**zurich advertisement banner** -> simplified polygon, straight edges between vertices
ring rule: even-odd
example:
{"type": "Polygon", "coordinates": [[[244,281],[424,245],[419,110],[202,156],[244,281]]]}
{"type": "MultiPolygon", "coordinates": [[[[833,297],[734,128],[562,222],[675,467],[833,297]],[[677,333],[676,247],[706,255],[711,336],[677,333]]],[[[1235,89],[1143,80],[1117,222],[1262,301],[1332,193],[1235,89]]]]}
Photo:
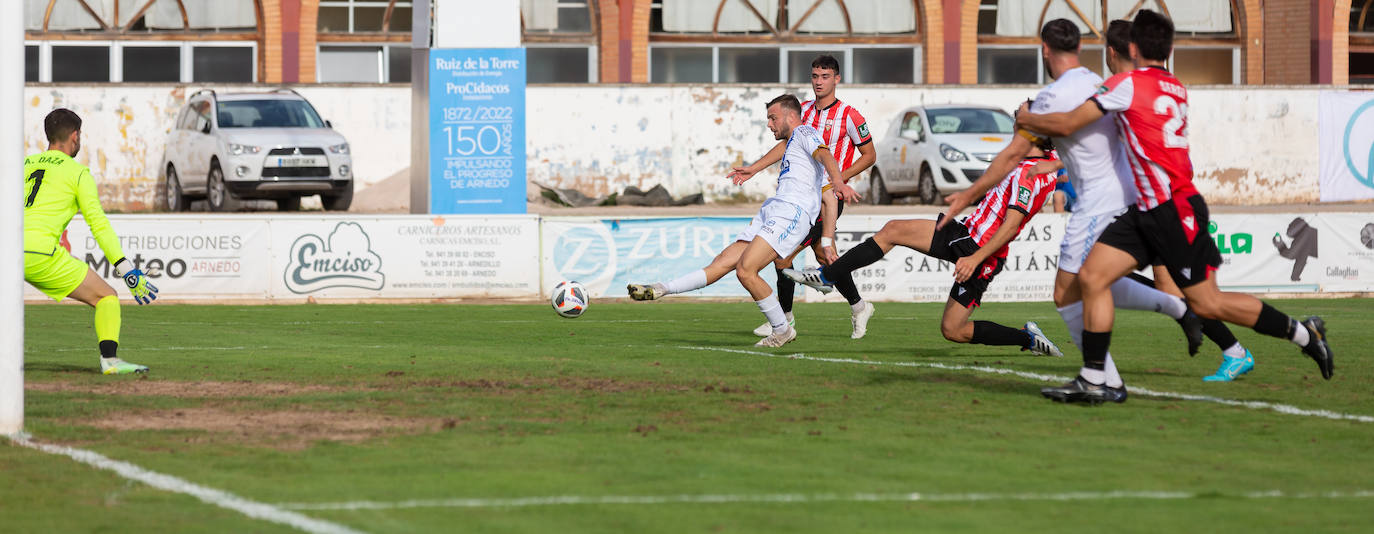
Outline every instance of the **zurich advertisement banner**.
{"type": "Polygon", "coordinates": [[[525,132],[526,58],[524,48],[507,49],[433,49],[430,54],[429,94],[430,214],[524,214],[526,209],[525,132]]]}
{"type": "MultiPolygon", "coordinates": [[[[541,259],[544,266],[544,284],[547,290],[563,280],[579,281],[595,297],[627,297],[626,285],[630,283],[649,283],[666,281],[705,267],[748,226],[751,219],[744,217],[701,217],[695,218],[623,219],[544,218],[541,259]]],[[[687,296],[724,297],[749,297],[732,272],[716,283],[692,292],[687,296]]],[[[772,285],[777,279],[773,268],[764,268],[761,275],[772,285]]]]}
{"type": "Polygon", "coordinates": [[[1320,93],[1318,105],[1320,178],[1320,201],[1347,201],[1374,198],[1374,94],[1363,92],[1333,92],[1320,93]]]}

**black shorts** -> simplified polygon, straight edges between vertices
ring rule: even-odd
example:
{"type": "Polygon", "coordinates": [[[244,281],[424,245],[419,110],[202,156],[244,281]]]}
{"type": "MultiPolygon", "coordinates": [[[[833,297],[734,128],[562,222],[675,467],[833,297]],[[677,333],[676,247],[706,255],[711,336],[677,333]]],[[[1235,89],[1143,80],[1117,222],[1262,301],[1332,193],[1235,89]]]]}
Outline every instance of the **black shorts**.
{"type": "MultiPolygon", "coordinates": [[[[801,244],[801,248],[808,247],[817,242],[821,236],[823,231],[823,215],[819,214],[810,231],[801,244]]],[[[836,217],[837,219],[843,212],[845,204],[844,200],[837,200],[838,205],[836,217]]]]}
{"type": "MultiPolygon", "coordinates": [[[[980,247],[970,236],[966,226],[956,220],[935,232],[927,255],[953,263],[964,257],[974,254],[980,247]]],[[[985,261],[975,276],[961,283],[956,282],[951,288],[949,297],[968,309],[981,304],[981,299],[993,278],[1001,271],[1004,263],[1002,259],[994,257],[985,261]]],[[[942,213],[937,219],[936,224],[945,218],[942,213]]]]}
{"type": "Polygon", "coordinates": [[[1208,232],[1209,211],[1201,195],[1195,193],[1181,198],[1177,197],[1148,211],[1140,211],[1138,207],[1132,206],[1107,227],[1097,241],[1128,253],[1137,261],[1137,269],[1153,264],[1165,266],[1177,286],[1183,289],[1203,282],[1221,265],[1222,259],[1218,248],[1208,232]]]}

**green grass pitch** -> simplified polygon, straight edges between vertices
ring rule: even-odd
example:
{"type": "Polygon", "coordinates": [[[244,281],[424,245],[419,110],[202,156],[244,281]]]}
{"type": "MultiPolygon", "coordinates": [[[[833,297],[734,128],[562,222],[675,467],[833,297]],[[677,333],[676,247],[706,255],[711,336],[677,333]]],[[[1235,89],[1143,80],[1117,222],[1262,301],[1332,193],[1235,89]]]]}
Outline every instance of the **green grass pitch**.
{"type": "MultiPolygon", "coordinates": [[[[124,306],[121,357],[152,367],[147,377],[99,376],[90,309],[76,306],[29,306],[25,326],[26,429],[37,442],[72,446],[362,532],[1040,532],[1068,527],[1130,532],[1363,532],[1374,531],[1374,422],[1311,416],[1313,410],[1373,417],[1370,348],[1374,343],[1371,300],[1275,300],[1277,307],[1293,315],[1325,317],[1336,356],[1336,378],[1324,382],[1314,364],[1288,343],[1232,328],[1257,357],[1257,369],[1234,383],[1203,383],[1221,358],[1215,345],[1189,359],[1179,327],[1161,315],[1120,311],[1112,350],[1129,388],[1263,403],[1252,407],[1135,393],[1125,404],[1095,407],[1056,404],[1040,397],[1036,374],[1070,378],[1081,361],[1052,305],[989,303],[974,316],[1016,326],[1033,319],[1067,352],[1066,358],[1036,357],[1007,348],[951,344],[939,336],[940,305],[880,303],[865,340],[849,340],[848,308],[840,304],[797,304],[798,340],[780,349],[755,349],[750,331],[761,319],[751,302],[593,302],[586,317],[562,320],[545,305],[464,305],[124,306]],[[512,501],[565,496],[578,502],[512,501]],[[364,501],[376,505],[362,510],[334,504],[364,501]],[[1297,407],[1303,414],[1280,413],[1272,405],[1297,407]],[[920,492],[921,501],[894,498],[920,492]],[[623,504],[596,500],[627,496],[623,504]]],[[[0,532],[289,532],[293,529],[153,488],[77,462],[0,441],[0,532]]]]}

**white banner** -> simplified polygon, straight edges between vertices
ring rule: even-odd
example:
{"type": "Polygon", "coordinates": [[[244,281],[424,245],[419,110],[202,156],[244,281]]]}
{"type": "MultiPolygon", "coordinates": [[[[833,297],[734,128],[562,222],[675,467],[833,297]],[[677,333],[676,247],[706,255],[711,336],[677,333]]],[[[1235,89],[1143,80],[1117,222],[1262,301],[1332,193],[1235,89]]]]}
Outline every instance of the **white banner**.
{"type": "MultiPolygon", "coordinates": [[[[198,217],[173,217],[130,215],[111,215],[111,220],[127,258],[138,268],[145,270],[156,269],[162,273],[148,278],[163,295],[175,299],[240,298],[257,299],[268,298],[268,281],[271,258],[268,221],[264,219],[216,216],[198,217]]],[[[117,291],[121,298],[130,298],[121,279],[114,276],[112,267],[95,241],[83,219],[78,216],[70,223],[63,245],[77,258],[82,260],[117,291]]],[[[45,295],[25,284],[25,299],[45,299],[45,295]]]]}
{"type": "MultiPolygon", "coordinates": [[[[531,216],[446,217],[412,216],[345,217],[333,216],[164,216],[114,215],[110,218],[128,259],[145,271],[155,267],[161,273],[148,279],[160,289],[159,300],[200,300],[222,298],[301,300],[309,298],[445,298],[478,297],[527,298],[541,294],[538,254],[539,218],[531,216]]],[[[88,264],[125,298],[129,298],[80,216],[69,225],[66,243],[74,256],[88,264]]],[[[24,297],[33,301],[46,298],[27,284],[24,297]]]]}
{"type": "Polygon", "coordinates": [[[1320,200],[1324,202],[1357,200],[1374,198],[1374,94],[1366,92],[1321,92],[1319,96],[1318,115],[1319,122],[1320,200]]]}

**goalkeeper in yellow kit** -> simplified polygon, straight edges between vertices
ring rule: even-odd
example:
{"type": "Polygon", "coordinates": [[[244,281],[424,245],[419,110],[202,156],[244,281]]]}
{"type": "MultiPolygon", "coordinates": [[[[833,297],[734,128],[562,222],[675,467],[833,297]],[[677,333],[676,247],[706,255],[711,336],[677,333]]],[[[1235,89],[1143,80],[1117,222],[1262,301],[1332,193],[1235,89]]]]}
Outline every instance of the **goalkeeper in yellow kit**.
{"type": "Polygon", "coordinates": [[[113,261],[116,275],[121,277],[140,306],[156,299],[157,289],[147,281],[145,275],[124,256],[120,243],[100,205],[94,180],[88,168],[73,159],[80,150],[81,118],[68,109],[56,109],[45,116],[44,127],[49,143],[48,151],[25,157],[24,235],[25,281],[57,301],[69,297],[95,307],[95,326],[101,357],[101,369],[104,374],[146,373],[149,368],[120,360],[116,355],[120,326],[120,307],[115,291],[89,267],[60,246],[60,237],[75,214],[80,211],[107,259],[113,261]]]}

